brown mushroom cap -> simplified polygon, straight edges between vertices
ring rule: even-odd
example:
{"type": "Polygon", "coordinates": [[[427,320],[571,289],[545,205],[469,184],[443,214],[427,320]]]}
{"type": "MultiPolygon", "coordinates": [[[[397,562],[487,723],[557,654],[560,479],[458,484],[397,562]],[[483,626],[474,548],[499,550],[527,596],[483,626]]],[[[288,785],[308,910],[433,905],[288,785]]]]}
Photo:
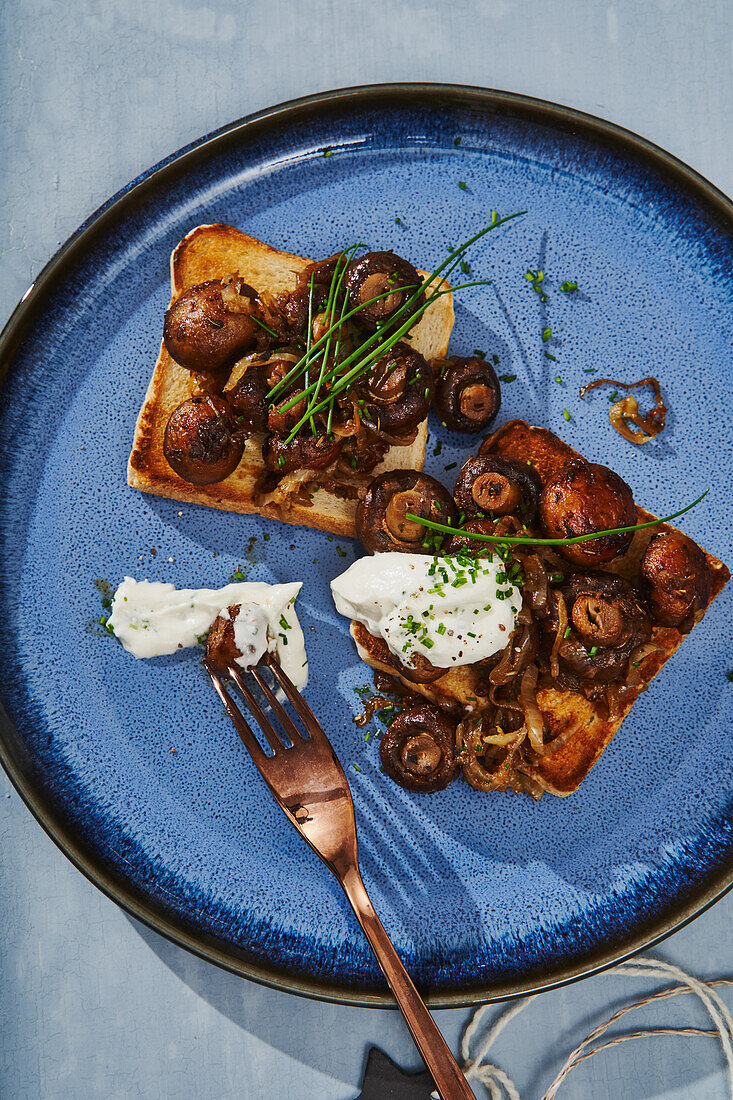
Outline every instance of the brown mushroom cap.
{"type": "Polygon", "coordinates": [[[454,524],[458,515],[453,498],[441,484],[429,475],[409,470],[393,470],[379,475],[371,482],[364,498],[357,507],[356,518],[357,535],[368,553],[395,551],[425,553],[424,541],[432,534],[428,528],[405,517],[407,512],[443,524],[454,524]]]}
{"type": "Polygon", "coordinates": [[[164,433],[163,449],[167,462],[179,476],[191,484],[204,485],[222,481],[231,474],[240,462],[244,447],[244,433],[239,430],[229,405],[223,398],[213,395],[205,395],[184,401],[172,412],[164,433]]]}
{"type": "Polygon", "coordinates": [[[266,469],[282,475],[299,469],[322,469],[331,465],[338,457],[343,445],[343,439],[331,438],[324,432],[314,437],[309,430],[305,429],[288,443],[286,437],[273,434],[269,435],[263,445],[263,457],[266,469]]]}
{"type": "Polygon", "coordinates": [[[249,431],[263,432],[267,429],[269,405],[267,398],[269,390],[266,373],[266,364],[262,362],[252,362],[233,387],[227,391],[227,398],[236,415],[237,423],[249,431]]]}
{"type": "Polygon", "coordinates": [[[652,538],[643,556],[640,566],[640,577],[655,620],[665,626],[684,626],[688,629],[692,627],[694,614],[708,605],[711,591],[711,574],[706,556],[697,544],[678,531],[659,532],[652,538]]]}
{"type": "Polygon", "coordinates": [[[328,286],[315,282],[312,299],[309,285],[298,285],[294,291],[279,296],[276,301],[277,315],[274,320],[275,328],[286,341],[302,338],[307,331],[309,311],[313,320],[324,308],[328,298],[328,286]]]}
{"type": "Polygon", "coordinates": [[[460,769],[455,747],[455,724],[437,708],[424,703],[420,703],[403,709],[390,724],[380,743],[380,758],[385,772],[399,785],[407,790],[428,793],[444,789],[456,778],[460,769]]]}
{"type": "Polygon", "coordinates": [[[501,404],[501,393],[498,379],[492,365],[481,358],[453,357],[442,366],[437,380],[434,403],[436,411],[445,425],[452,430],[466,433],[482,431],[491,424],[498,414],[501,404]]]}
{"type": "MultiPolygon", "coordinates": [[[[568,613],[569,636],[562,640],[559,650],[560,658],[571,672],[583,679],[598,683],[610,683],[620,679],[628,672],[628,662],[632,652],[651,638],[651,622],[633,586],[625,578],[599,571],[588,575],[574,573],[560,590],[568,613]]],[[[556,626],[554,618],[548,625],[551,636],[556,626]]]]}
{"type": "Polygon", "coordinates": [[[487,454],[468,459],[460,471],[453,493],[458,508],[467,516],[485,513],[496,515],[516,514],[522,521],[530,525],[535,522],[541,489],[541,482],[534,468],[518,461],[487,454]]]}
{"type": "Polygon", "coordinates": [[[477,533],[499,537],[504,536],[526,536],[527,532],[522,523],[515,516],[509,515],[493,519],[489,517],[479,517],[471,518],[463,524],[460,534],[450,535],[443,545],[444,552],[450,555],[467,554],[476,557],[490,557],[497,552],[497,544],[487,541],[471,538],[469,533],[477,533]]]}
{"type": "Polygon", "coordinates": [[[247,351],[255,347],[259,336],[264,331],[252,318],[258,301],[254,289],[237,277],[224,285],[221,280],[212,280],[192,287],[184,291],[167,310],[164,325],[164,343],[169,354],[178,364],[192,371],[203,373],[213,373],[233,363],[247,351]]]}
{"type": "Polygon", "coordinates": [[[405,343],[399,342],[384,356],[375,362],[367,372],[357,380],[356,389],[359,396],[365,403],[362,407],[361,414],[364,421],[370,427],[397,435],[406,433],[415,428],[427,417],[434,393],[434,382],[432,372],[424,358],[405,343]]]}
{"type": "Polygon", "coordinates": [[[234,621],[238,616],[240,609],[239,605],[234,605],[228,608],[229,618],[225,618],[220,615],[213,622],[208,635],[206,647],[206,657],[213,661],[216,665],[225,670],[230,665],[234,664],[242,655],[235,642],[234,631],[234,621]]]}
{"type": "MultiPolygon", "coordinates": [[[[417,271],[409,262],[389,251],[367,253],[349,264],[343,279],[350,309],[362,308],[353,320],[368,330],[372,331],[388,323],[399,309],[411,298],[423,283],[417,271]],[[391,290],[387,296],[369,305],[364,303],[391,290]]],[[[424,293],[420,292],[419,298],[414,302],[411,311],[417,309],[424,301],[424,293]]],[[[409,318],[406,311],[397,319],[401,325],[409,318]]]]}
{"type": "MultiPolygon", "coordinates": [[[[581,461],[572,461],[564,466],[544,487],[539,502],[539,515],[545,535],[552,538],[573,537],[636,524],[637,516],[631,489],[619,475],[605,466],[581,461]]],[[[601,537],[572,545],[562,545],[557,548],[567,560],[577,564],[591,566],[610,561],[628,548],[633,536],[631,532],[601,537]]]]}

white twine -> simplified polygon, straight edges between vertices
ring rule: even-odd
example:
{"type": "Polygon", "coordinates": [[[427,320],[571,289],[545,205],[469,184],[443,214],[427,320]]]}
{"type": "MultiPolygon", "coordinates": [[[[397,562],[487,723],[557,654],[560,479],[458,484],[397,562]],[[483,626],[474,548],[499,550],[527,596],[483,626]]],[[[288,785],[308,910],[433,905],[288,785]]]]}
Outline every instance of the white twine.
{"type": "MultiPolygon", "coordinates": [[[[620,976],[668,978],[681,983],[653,993],[618,1010],[591,1031],[567,1058],[541,1100],[554,1100],[562,1083],[578,1065],[602,1051],[631,1040],[656,1036],[697,1036],[719,1039],[727,1066],[729,1100],[733,1100],[733,1016],[715,987],[733,984],[732,979],[699,980],[672,964],[651,958],[640,957],[617,966],[606,973],[620,976]],[[693,994],[701,1001],[715,1026],[711,1029],[688,1027],[668,1027],[646,1028],[616,1036],[603,1042],[598,1042],[612,1026],[630,1012],[654,1002],[683,994],[693,994]]],[[[477,1009],[466,1027],[461,1044],[461,1055],[467,1080],[483,1084],[491,1100],[522,1100],[519,1090],[510,1077],[498,1066],[484,1061],[495,1040],[512,1019],[525,1009],[539,995],[532,995],[510,1005],[497,1017],[472,1057],[471,1045],[481,1025],[494,1006],[485,1004],[477,1009]]],[[[439,1100],[438,1093],[431,1094],[439,1100]]]]}

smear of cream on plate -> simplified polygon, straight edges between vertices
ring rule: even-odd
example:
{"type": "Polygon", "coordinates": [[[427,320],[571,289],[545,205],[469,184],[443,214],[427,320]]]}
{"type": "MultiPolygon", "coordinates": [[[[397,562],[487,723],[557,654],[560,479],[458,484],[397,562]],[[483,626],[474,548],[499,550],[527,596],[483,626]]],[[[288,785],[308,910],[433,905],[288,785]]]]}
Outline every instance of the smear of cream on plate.
{"type": "Polygon", "coordinates": [[[240,610],[234,622],[235,643],[242,655],[237,662],[247,669],[256,663],[267,650],[274,653],[283,669],[297,688],[302,689],[307,684],[308,670],[303,634],[293,605],[301,587],[301,582],[271,585],[263,582],[232,583],[219,589],[177,589],[171,583],[140,581],[126,577],[117,589],[112,601],[112,612],[107,623],[126,650],[138,658],[147,658],[169,654],[204,641],[213,622],[220,614],[229,619],[228,607],[239,606],[240,610]]]}

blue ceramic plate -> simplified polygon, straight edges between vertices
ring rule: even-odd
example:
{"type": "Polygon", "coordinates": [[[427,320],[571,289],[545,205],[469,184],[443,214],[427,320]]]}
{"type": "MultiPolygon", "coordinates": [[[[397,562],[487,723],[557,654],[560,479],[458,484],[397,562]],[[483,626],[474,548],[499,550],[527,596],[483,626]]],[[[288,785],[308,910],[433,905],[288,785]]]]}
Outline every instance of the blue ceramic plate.
{"type": "MultiPolygon", "coordinates": [[[[138,663],[98,627],[100,578],[115,584],[126,574],[188,586],[224,584],[239,565],[250,579],[305,582],[298,604],[310,655],[309,699],[348,770],[356,805],[364,876],[378,911],[411,972],[436,1004],[454,1004],[537,989],[587,973],[653,941],[698,912],[729,885],[732,836],[728,782],[731,771],[730,599],[725,593],[643,697],[581,789],[568,799],[479,794],[460,782],[432,797],[407,794],[379,773],[377,745],[351,722],[360,705],[355,689],[370,679],[330,601],[328,581],[361,554],[358,544],[313,531],[154,498],[127,488],[125,470],[136,416],[159,348],[171,249],[199,222],[227,221],[282,249],[320,258],[357,239],[375,248],[392,248],[428,270],[498,212],[528,211],[480,243],[471,257],[470,275],[494,280],[459,297],[452,349],[497,356],[504,383],[502,417],[518,416],[552,429],[592,460],[608,463],[631,483],[638,502],[663,515],[711,487],[710,498],[682,521],[687,533],[730,562],[733,259],[731,203],[689,169],[633,135],[566,109],[501,93],[436,86],[391,86],[335,93],[276,108],[209,137],[153,169],[101,209],[56,256],[19,306],[4,336],[0,613],[4,629],[0,674],[7,717],[1,735],[5,767],[41,823],[85,873],[136,916],[212,961],[287,989],[364,1004],[387,1002],[375,961],[336,884],[279,812],[215,699],[195,652],[138,663]],[[658,374],[671,410],[664,435],[641,450],[611,431],[604,392],[581,403],[577,391],[591,369],[628,380],[658,374]],[[524,277],[528,267],[545,271],[546,302],[524,277]],[[576,294],[561,293],[563,280],[578,281],[576,294]]],[[[478,441],[447,434],[432,418],[427,469],[452,488],[455,467],[478,441]]]]}

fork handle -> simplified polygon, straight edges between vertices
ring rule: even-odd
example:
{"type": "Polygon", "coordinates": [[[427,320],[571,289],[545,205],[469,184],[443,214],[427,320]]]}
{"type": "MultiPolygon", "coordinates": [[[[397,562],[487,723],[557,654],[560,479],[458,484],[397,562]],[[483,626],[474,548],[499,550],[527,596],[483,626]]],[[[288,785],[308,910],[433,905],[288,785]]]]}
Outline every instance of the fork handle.
{"type": "Polygon", "coordinates": [[[475,1096],[436,1024],[406,970],[374,909],[358,870],[350,867],[343,875],[336,873],[339,880],[394,995],[416,1044],[443,1100],[475,1100],[475,1096]]]}

